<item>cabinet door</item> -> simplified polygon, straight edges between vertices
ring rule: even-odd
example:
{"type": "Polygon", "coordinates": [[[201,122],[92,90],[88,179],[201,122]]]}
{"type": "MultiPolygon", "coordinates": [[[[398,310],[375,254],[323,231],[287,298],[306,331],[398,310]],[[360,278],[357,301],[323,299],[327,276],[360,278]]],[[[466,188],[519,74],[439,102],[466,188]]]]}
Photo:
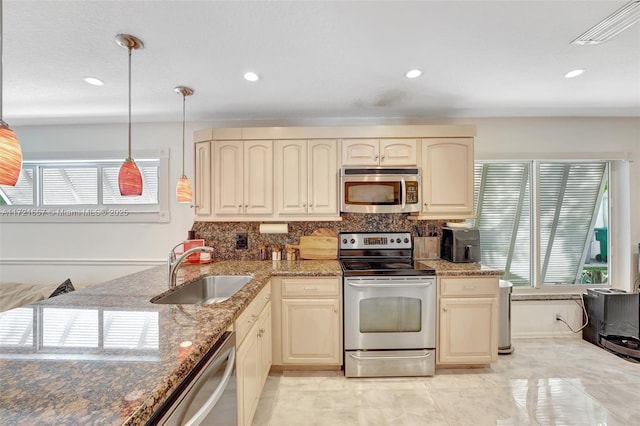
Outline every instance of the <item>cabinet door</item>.
{"type": "Polygon", "coordinates": [[[275,143],[275,157],[274,161],[275,167],[275,185],[276,207],[277,213],[285,215],[292,214],[305,215],[307,212],[307,141],[301,141],[277,140],[275,143]]]}
{"type": "Polygon", "coordinates": [[[238,409],[238,425],[251,425],[252,420],[257,404],[259,396],[259,374],[258,367],[259,363],[257,327],[253,327],[246,338],[237,350],[236,369],[238,409]]]}
{"type": "Polygon", "coordinates": [[[260,359],[259,360],[259,389],[261,390],[268,376],[272,363],[272,323],[271,307],[269,303],[264,309],[258,321],[258,342],[260,359]]]}
{"type": "Polygon", "coordinates": [[[273,145],[272,141],[244,141],[244,208],[243,212],[246,214],[273,214],[273,145]]]}
{"type": "Polygon", "coordinates": [[[382,139],[380,142],[380,166],[417,166],[417,140],[413,139],[382,139]]]}
{"type": "Polygon", "coordinates": [[[442,298],[440,300],[440,320],[438,352],[440,364],[487,364],[497,359],[497,298],[442,298]]]}
{"type": "Polygon", "coordinates": [[[338,214],[338,207],[337,202],[338,198],[337,191],[338,186],[337,179],[337,140],[315,140],[308,142],[308,176],[307,187],[308,213],[320,215],[333,214],[338,214]]]}
{"type": "Polygon", "coordinates": [[[213,145],[214,169],[215,180],[214,191],[214,208],[215,214],[241,214],[243,211],[243,141],[214,141],[213,145]]]}
{"type": "Polygon", "coordinates": [[[340,325],[339,314],[340,310],[339,301],[335,299],[282,299],[282,364],[329,364],[340,365],[340,325]]]}
{"type": "Polygon", "coordinates": [[[449,138],[445,139],[423,139],[423,158],[422,175],[424,207],[423,212],[427,215],[439,216],[437,218],[460,218],[473,216],[474,190],[474,154],[472,138],[449,138]]]}
{"type": "Polygon", "coordinates": [[[342,165],[379,165],[379,143],[378,139],[364,139],[350,140],[346,139],[341,141],[342,157],[342,165]]]}
{"type": "Polygon", "coordinates": [[[195,144],[195,196],[194,205],[195,211],[195,215],[199,217],[206,217],[212,215],[212,185],[211,172],[212,168],[211,159],[211,142],[200,142],[195,144]]]}

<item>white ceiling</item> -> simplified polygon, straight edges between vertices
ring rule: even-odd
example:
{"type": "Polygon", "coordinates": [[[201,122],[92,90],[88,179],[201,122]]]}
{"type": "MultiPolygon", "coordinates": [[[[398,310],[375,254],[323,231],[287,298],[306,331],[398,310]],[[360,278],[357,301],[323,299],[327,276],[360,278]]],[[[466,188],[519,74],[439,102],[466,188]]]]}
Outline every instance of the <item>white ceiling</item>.
{"type": "Polygon", "coordinates": [[[4,119],[12,125],[95,122],[127,122],[127,51],[114,42],[117,33],[130,33],[142,39],[146,48],[133,52],[133,121],[181,121],[182,99],[172,89],[177,85],[188,85],[196,91],[187,101],[187,121],[304,118],[545,116],[640,116],[640,24],[635,25],[608,43],[591,46],[570,45],[571,40],[625,4],[627,0],[589,1],[479,1],[184,1],[4,0],[4,119]],[[262,76],[258,83],[248,83],[241,75],[250,69],[262,76]],[[403,75],[414,66],[423,70],[422,77],[411,81],[403,75]],[[106,81],[103,87],[89,86],[81,77],[94,76],[106,81]],[[587,69],[581,77],[567,80],[562,75],[575,68],[587,69]]]}

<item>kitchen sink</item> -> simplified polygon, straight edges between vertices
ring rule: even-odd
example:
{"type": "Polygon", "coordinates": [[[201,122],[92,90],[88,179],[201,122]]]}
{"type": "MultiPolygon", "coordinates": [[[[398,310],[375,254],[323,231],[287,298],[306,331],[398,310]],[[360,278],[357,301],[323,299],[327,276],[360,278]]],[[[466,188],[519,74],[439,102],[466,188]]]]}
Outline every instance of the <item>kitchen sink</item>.
{"type": "Polygon", "coordinates": [[[191,282],[181,286],[174,291],[167,294],[154,297],[150,302],[158,304],[211,304],[221,302],[226,300],[232,296],[254,278],[250,275],[210,275],[201,277],[191,282]]]}

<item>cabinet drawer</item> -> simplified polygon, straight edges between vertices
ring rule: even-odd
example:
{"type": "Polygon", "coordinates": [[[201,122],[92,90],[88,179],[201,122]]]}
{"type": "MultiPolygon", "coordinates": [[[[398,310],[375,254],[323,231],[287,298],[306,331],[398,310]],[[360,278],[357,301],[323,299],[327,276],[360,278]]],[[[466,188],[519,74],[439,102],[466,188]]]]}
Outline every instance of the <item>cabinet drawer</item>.
{"type": "Polygon", "coordinates": [[[282,281],[282,297],[306,297],[339,296],[340,292],[340,278],[284,278],[282,281]]]}
{"type": "Polygon", "coordinates": [[[467,278],[440,278],[440,296],[495,296],[498,292],[498,277],[471,277],[467,278]]]}
{"type": "Polygon", "coordinates": [[[271,283],[268,283],[258,294],[245,310],[240,315],[236,320],[235,325],[237,346],[239,346],[251,328],[258,319],[263,309],[271,299],[271,283]]]}

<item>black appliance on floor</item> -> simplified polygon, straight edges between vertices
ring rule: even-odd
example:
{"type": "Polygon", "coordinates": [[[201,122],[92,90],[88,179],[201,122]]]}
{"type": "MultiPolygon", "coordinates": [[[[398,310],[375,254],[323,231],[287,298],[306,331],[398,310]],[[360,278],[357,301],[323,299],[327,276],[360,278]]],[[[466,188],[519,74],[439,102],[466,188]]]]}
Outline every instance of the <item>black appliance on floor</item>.
{"type": "Polygon", "coordinates": [[[621,290],[611,289],[587,289],[587,293],[582,295],[589,323],[583,330],[582,335],[583,339],[608,350],[620,356],[630,358],[640,362],[640,295],[636,293],[628,293],[621,290]]]}

